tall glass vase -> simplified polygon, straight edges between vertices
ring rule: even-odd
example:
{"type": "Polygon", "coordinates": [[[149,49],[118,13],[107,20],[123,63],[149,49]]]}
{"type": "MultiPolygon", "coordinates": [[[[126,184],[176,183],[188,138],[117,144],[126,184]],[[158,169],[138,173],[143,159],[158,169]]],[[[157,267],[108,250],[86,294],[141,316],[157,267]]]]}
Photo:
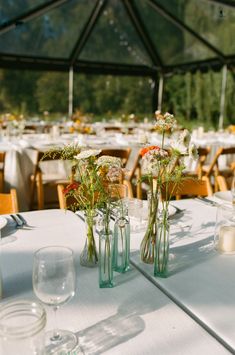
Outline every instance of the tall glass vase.
{"type": "Polygon", "coordinates": [[[85,245],[82,252],[80,256],[80,264],[83,266],[90,267],[94,267],[98,265],[98,257],[95,240],[95,220],[96,214],[94,210],[87,210],[85,214],[86,221],[85,226],[86,224],[86,240],[85,245]]]}
{"type": "Polygon", "coordinates": [[[129,267],[130,249],[130,225],[128,216],[121,216],[117,218],[117,219],[114,226],[114,240],[113,263],[113,269],[117,272],[124,273],[129,270],[130,266],[129,267]]]}
{"type": "Polygon", "coordinates": [[[113,256],[113,235],[109,228],[103,228],[99,233],[99,287],[102,288],[111,288],[114,286],[113,281],[112,254],[113,256]]]}
{"type": "Polygon", "coordinates": [[[163,278],[168,276],[168,272],[169,250],[169,239],[170,227],[168,211],[167,210],[163,210],[159,215],[157,225],[157,229],[156,240],[155,249],[154,270],[154,276],[164,277],[163,278]]]}
{"type": "Polygon", "coordinates": [[[151,190],[148,194],[148,221],[147,226],[144,237],[141,243],[140,248],[140,254],[141,260],[145,263],[152,264],[154,263],[155,255],[155,247],[157,228],[157,215],[158,211],[159,195],[156,191],[154,194],[151,190]]]}

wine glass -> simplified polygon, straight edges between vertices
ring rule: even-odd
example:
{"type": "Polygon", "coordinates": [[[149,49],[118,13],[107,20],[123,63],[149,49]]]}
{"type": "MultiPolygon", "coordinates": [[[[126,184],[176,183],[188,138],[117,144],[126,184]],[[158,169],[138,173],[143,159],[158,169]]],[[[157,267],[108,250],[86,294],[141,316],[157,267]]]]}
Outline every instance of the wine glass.
{"type": "MultiPolygon", "coordinates": [[[[52,246],[39,249],[34,255],[33,266],[33,274],[32,279],[34,292],[38,299],[43,302],[43,303],[52,307],[56,318],[58,308],[70,300],[75,295],[76,281],[76,276],[74,262],[73,251],[67,247],[57,246],[52,246]]],[[[55,329],[46,333],[46,346],[47,354],[54,353],[57,351],[64,351],[68,352],[75,348],[78,342],[76,335],[69,331],[57,329],[55,329]]]]}

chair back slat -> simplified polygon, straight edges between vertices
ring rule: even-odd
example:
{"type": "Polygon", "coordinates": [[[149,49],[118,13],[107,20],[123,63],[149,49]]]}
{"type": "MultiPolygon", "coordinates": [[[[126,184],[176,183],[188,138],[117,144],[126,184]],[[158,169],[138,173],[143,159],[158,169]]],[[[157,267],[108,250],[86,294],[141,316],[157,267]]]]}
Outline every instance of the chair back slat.
{"type": "Polygon", "coordinates": [[[167,194],[166,192],[166,188],[167,187],[163,186],[161,191],[162,199],[166,200],[165,199],[171,197],[169,196],[174,197],[181,200],[182,196],[188,197],[207,196],[211,196],[213,193],[208,177],[204,177],[200,180],[188,178],[182,181],[177,185],[169,184],[167,188],[167,194]]]}
{"type": "Polygon", "coordinates": [[[11,193],[0,193],[0,214],[4,214],[15,213],[19,212],[18,205],[17,193],[15,189],[11,189],[10,192],[11,193]]]}

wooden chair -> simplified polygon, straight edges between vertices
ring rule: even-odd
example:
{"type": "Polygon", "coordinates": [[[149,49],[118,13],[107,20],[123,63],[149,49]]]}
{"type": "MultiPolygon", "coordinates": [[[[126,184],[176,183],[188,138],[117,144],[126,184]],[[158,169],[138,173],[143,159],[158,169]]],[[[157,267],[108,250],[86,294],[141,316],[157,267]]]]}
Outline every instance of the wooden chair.
{"type": "MultiPolygon", "coordinates": [[[[203,178],[199,180],[192,178],[187,178],[181,182],[174,188],[173,184],[170,184],[170,186],[168,186],[168,192],[167,190],[168,195],[169,197],[169,195],[176,198],[177,201],[183,197],[195,197],[200,196],[204,197],[207,196],[211,196],[213,193],[210,183],[209,178],[207,177],[201,177],[203,178]]],[[[162,197],[162,199],[166,199],[166,187],[163,186],[161,193],[162,197]]]]}
{"type": "Polygon", "coordinates": [[[235,155],[235,147],[226,148],[220,147],[217,151],[209,167],[205,172],[205,176],[210,177],[208,178],[214,177],[214,188],[215,192],[219,190],[217,175],[218,176],[220,175],[225,177],[226,178],[232,175],[233,175],[233,171],[232,167],[228,167],[221,169],[219,165],[219,159],[221,156],[228,155],[235,155]]]}
{"type": "Polygon", "coordinates": [[[196,177],[200,180],[205,173],[204,171],[205,163],[209,154],[211,150],[211,148],[209,147],[199,147],[198,149],[197,147],[198,154],[198,158],[196,166],[194,170],[190,170],[186,171],[187,176],[196,177]]]}
{"type": "Polygon", "coordinates": [[[18,205],[17,193],[15,189],[11,189],[10,192],[11,193],[0,193],[0,214],[4,214],[15,213],[19,212],[18,205]]]}
{"type": "Polygon", "coordinates": [[[6,153],[4,152],[0,152],[0,192],[3,192],[4,190],[4,169],[5,159],[6,153]]]}
{"type": "Polygon", "coordinates": [[[66,186],[62,184],[58,184],[57,187],[57,191],[58,195],[59,205],[60,209],[66,209],[67,207],[67,202],[64,194],[63,191],[65,187],[66,186]]]}
{"type": "Polygon", "coordinates": [[[199,147],[198,150],[198,156],[199,156],[197,165],[196,169],[196,173],[199,179],[201,179],[203,175],[203,168],[205,164],[207,158],[211,150],[211,148],[209,147],[199,147]]]}
{"type": "Polygon", "coordinates": [[[216,180],[217,186],[219,191],[227,191],[231,189],[232,182],[235,175],[235,168],[234,170],[235,165],[234,165],[235,163],[232,163],[231,166],[233,174],[232,172],[231,176],[226,177],[221,175],[216,176],[216,180]]]}
{"type": "MultiPolygon", "coordinates": [[[[58,177],[53,176],[52,178],[46,179],[44,177],[40,167],[40,163],[43,157],[43,161],[51,161],[60,160],[60,155],[53,154],[53,157],[49,156],[44,156],[44,152],[38,151],[37,154],[36,164],[34,170],[34,172],[31,177],[31,181],[30,202],[30,208],[32,211],[34,204],[35,193],[36,191],[37,199],[37,206],[39,210],[44,208],[44,186],[48,186],[56,188],[56,186],[60,183],[69,183],[68,179],[61,179],[58,175],[58,177]]],[[[71,179],[73,179],[73,175],[71,171],[71,179]]]]}
{"type": "Polygon", "coordinates": [[[229,189],[227,180],[224,176],[220,175],[219,175],[215,177],[216,181],[216,185],[219,191],[227,191],[229,189]]]}
{"type": "Polygon", "coordinates": [[[138,199],[142,199],[142,188],[140,179],[141,177],[141,165],[140,163],[142,158],[139,151],[136,155],[132,165],[132,169],[126,172],[125,173],[123,182],[128,188],[128,198],[132,198],[136,196],[138,199]]]}

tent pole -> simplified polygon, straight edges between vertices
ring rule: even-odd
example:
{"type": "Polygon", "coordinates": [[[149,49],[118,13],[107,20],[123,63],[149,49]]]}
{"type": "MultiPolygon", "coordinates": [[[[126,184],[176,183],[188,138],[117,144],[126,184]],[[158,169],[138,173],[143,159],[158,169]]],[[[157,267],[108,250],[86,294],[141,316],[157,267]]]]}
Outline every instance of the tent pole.
{"type": "Polygon", "coordinates": [[[73,113],[73,66],[71,66],[69,72],[69,90],[68,107],[68,115],[70,119],[73,113]]]}
{"type": "Polygon", "coordinates": [[[158,110],[161,111],[162,107],[163,90],[164,78],[164,77],[163,73],[161,73],[159,79],[158,94],[158,110]]]}
{"type": "Polygon", "coordinates": [[[227,65],[224,65],[222,69],[222,79],[221,90],[220,107],[219,125],[219,130],[222,130],[223,128],[224,115],[225,103],[226,91],[227,73],[227,65]]]}

